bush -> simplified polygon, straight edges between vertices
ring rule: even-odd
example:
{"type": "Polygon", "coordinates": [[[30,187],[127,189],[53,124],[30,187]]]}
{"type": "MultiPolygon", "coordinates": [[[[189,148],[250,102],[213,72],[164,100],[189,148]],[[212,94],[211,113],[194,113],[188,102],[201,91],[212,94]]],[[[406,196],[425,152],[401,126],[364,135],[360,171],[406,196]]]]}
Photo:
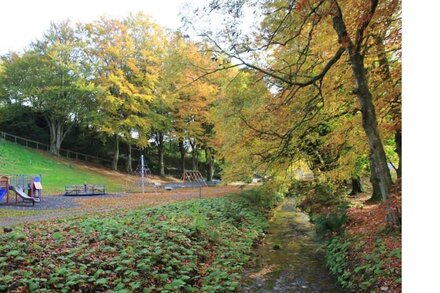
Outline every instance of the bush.
{"type": "Polygon", "coordinates": [[[328,236],[331,236],[335,234],[339,235],[343,233],[345,227],[344,226],[348,220],[347,211],[346,207],[341,207],[331,212],[324,214],[320,214],[312,217],[312,221],[315,225],[316,233],[319,238],[322,239],[328,236]]]}
{"type": "Polygon", "coordinates": [[[240,197],[248,202],[248,204],[263,211],[268,212],[274,208],[282,202],[284,198],[284,196],[282,193],[274,191],[264,186],[263,187],[250,190],[244,192],[240,194],[240,197]]]}
{"type": "Polygon", "coordinates": [[[299,205],[303,210],[311,214],[312,216],[316,214],[329,213],[329,211],[333,210],[339,206],[346,204],[345,198],[337,187],[330,183],[322,182],[317,182],[312,185],[308,190],[301,195],[302,199],[299,205]]]}

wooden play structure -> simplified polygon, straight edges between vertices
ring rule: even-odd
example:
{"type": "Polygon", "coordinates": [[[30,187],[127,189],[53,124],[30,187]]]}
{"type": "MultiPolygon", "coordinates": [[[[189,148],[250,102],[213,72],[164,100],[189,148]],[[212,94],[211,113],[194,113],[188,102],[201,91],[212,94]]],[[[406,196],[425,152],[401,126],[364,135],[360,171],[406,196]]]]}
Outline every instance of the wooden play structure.
{"type": "Polygon", "coordinates": [[[192,185],[195,183],[197,185],[203,186],[207,186],[206,180],[204,178],[200,172],[201,171],[195,170],[188,170],[184,171],[182,176],[183,184],[192,185]]]}
{"type": "Polygon", "coordinates": [[[6,205],[11,203],[11,191],[15,192],[15,204],[19,203],[18,199],[21,198],[25,202],[30,202],[33,206],[36,202],[40,202],[42,199],[42,190],[41,175],[36,176],[26,175],[18,175],[10,176],[0,175],[0,202],[6,197],[6,205]]]}
{"type": "Polygon", "coordinates": [[[0,201],[2,201],[6,196],[7,202],[8,204],[9,202],[9,185],[10,187],[9,177],[7,176],[1,176],[0,179],[0,201]]]}

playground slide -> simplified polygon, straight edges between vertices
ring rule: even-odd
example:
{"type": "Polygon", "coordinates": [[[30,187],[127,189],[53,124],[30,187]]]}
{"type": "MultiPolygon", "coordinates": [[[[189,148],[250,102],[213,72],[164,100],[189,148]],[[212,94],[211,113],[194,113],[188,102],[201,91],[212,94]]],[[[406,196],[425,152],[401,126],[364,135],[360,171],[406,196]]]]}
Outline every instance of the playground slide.
{"type": "Polygon", "coordinates": [[[22,188],[18,186],[17,187],[10,185],[12,186],[10,186],[13,191],[24,200],[28,200],[32,201],[33,204],[35,204],[35,199],[31,197],[30,197],[24,192],[22,188]]]}
{"type": "Polygon", "coordinates": [[[2,200],[5,196],[7,194],[7,190],[3,189],[0,189],[0,201],[2,201],[2,200]]]}

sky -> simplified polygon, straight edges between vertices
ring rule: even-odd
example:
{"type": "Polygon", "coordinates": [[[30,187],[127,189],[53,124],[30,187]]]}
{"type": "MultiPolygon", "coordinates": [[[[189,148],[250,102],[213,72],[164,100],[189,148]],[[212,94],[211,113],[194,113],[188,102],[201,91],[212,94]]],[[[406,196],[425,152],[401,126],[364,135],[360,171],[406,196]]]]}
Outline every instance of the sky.
{"type": "Polygon", "coordinates": [[[23,49],[36,39],[41,37],[48,28],[50,23],[69,19],[73,22],[88,22],[97,19],[103,15],[114,17],[125,17],[131,12],[136,12],[141,11],[153,17],[157,22],[163,26],[174,29],[178,28],[180,24],[179,9],[187,0],[73,0],[15,0],[11,1],[2,1],[0,9],[0,56],[6,53],[10,50],[15,51],[19,51],[23,49]]]}

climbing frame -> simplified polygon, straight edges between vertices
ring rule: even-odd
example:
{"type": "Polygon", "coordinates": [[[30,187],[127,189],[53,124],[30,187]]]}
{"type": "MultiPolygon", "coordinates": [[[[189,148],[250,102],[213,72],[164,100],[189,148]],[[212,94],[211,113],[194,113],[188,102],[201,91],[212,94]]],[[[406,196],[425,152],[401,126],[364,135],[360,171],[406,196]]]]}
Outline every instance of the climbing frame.
{"type": "Polygon", "coordinates": [[[182,179],[184,184],[187,183],[196,183],[200,185],[201,186],[207,186],[206,180],[204,178],[200,172],[201,171],[195,170],[187,170],[183,172],[182,179]]]}

